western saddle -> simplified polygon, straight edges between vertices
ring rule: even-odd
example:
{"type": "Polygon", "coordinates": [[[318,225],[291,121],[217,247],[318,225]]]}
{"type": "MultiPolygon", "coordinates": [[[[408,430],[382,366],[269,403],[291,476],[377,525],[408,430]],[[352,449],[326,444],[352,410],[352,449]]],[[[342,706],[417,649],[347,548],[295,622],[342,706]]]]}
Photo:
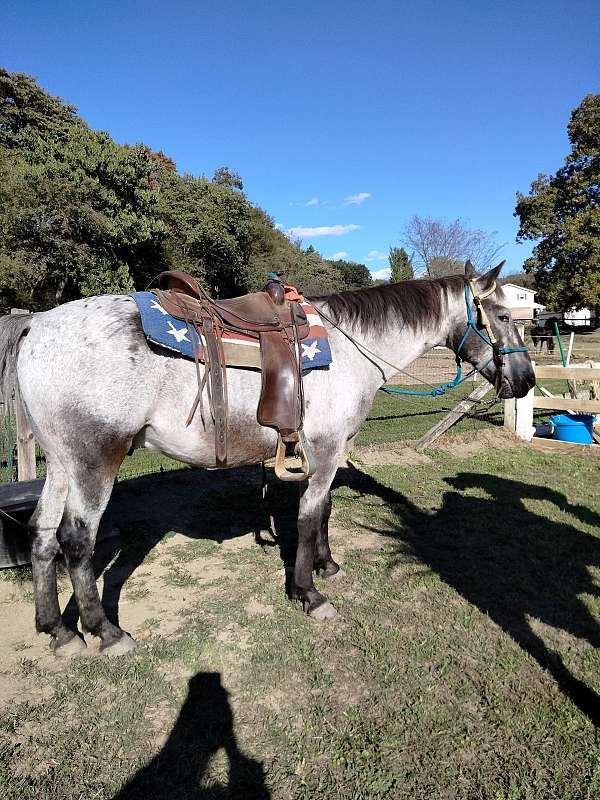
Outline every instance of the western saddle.
{"type": "Polygon", "coordinates": [[[160,274],[155,293],[167,313],[185,322],[189,329],[195,356],[198,391],[185,425],[190,425],[199,404],[203,424],[205,424],[202,396],[205,387],[215,428],[216,467],[227,467],[227,364],[222,337],[224,331],[242,334],[258,341],[260,345],[261,392],[257,410],[258,424],[276,429],[278,435],[274,473],[282,480],[297,481],[311,476],[314,471],[314,462],[302,431],[304,404],[300,355],[300,341],[308,336],[309,324],[300,303],[286,300],[283,285],[278,280],[270,279],[262,291],[226,300],[214,300],[204,291],[193,277],[181,271],[168,271],[160,274]],[[290,470],[286,464],[286,445],[294,446],[295,455],[300,459],[300,469],[290,470]],[[205,363],[202,375],[199,366],[200,360],[205,363]],[[202,346],[202,355],[198,347],[198,339],[202,346]],[[197,332],[197,338],[193,336],[192,328],[197,332]]]}

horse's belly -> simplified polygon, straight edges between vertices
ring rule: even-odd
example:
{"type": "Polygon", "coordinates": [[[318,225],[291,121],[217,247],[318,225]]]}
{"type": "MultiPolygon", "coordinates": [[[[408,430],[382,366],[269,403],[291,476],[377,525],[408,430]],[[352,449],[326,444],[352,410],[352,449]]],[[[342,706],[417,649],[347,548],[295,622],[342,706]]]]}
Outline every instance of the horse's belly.
{"type": "MultiPolygon", "coordinates": [[[[188,427],[186,422],[198,390],[194,371],[190,376],[190,362],[175,366],[175,371],[184,373],[163,388],[159,402],[145,428],[135,437],[134,446],[153,449],[194,466],[215,467],[215,430],[205,389],[202,402],[203,415],[199,404],[188,427]]],[[[258,463],[275,455],[277,435],[274,430],[260,426],[255,418],[260,392],[260,373],[237,370],[228,370],[227,461],[228,466],[258,463]]]]}
{"type": "MultiPolygon", "coordinates": [[[[193,466],[211,468],[215,468],[215,449],[214,428],[211,424],[206,431],[199,432],[195,430],[186,429],[182,431],[173,428],[164,433],[149,426],[142,430],[134,439],[133,448],[144,448],[154,450],[193,466]]],[[[238,426],[229,423],[227,434],[227,466],[232,467],[257,463],[274,457],[277,438],[276,432],[259,426],[255,422],[255,429],[240,430],[238,426]]]]}

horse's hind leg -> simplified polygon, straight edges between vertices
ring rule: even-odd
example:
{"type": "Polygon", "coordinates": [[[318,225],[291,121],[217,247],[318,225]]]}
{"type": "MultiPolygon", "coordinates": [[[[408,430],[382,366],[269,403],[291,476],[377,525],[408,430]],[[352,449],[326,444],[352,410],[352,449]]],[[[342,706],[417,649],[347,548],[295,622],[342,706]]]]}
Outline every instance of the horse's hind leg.
{"type": "Polygon", "coordinates": [[[68,488],[67,476],[61,464],[55,459],[48,457],[46,481],[36,508],[28,524],[31,546],[33,584],[36,614],[36,630],[51,635],[51,648],[59,655],[71,655],[85,648],[85,642],[74,632],[67,628],[62,620],[58,598],[56,570],[56,558],[59,548],[56,532],[63,514],[68,488]]]}
{"type": "Polygon", "coordinates": [[[108,463],[89,465],[81,463],[77,465],[69,479],[69,487],[63,516],[57,532],[57,537],[65,556],[83,628],[101,639],[100,650],[110,655],[119,655],[136,647],[130,636],[108,620],[101,603],[92,564],[92,557],[99,523],[110,497],[116,472],[127,449],[120,457],[108,463]]]}

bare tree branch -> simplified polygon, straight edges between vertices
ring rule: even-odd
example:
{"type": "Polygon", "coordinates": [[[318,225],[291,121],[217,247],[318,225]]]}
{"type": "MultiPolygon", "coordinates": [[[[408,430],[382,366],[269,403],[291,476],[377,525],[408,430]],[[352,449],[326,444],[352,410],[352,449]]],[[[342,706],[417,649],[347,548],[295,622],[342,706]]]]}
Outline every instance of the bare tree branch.
{"type": "Polygon", "coordinates": [[[498,244],[495,238],[497,232],[487,233],[481,230],[470,230],[459,218],[448,222],[442,219],[424,218],[414,215],[402,231],[402,243],[413,250],[415,254],[415,273],[430,277],[439,277],[440,271],[455,272],[457,263],[469,259],[480,272],[489,269],[505,244],[498,244]]]}

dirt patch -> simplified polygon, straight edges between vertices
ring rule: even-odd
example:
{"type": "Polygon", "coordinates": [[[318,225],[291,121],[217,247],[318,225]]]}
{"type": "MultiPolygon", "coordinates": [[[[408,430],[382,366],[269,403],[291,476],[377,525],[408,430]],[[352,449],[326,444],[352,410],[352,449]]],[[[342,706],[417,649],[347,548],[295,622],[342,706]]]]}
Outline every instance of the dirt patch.
{"type": "Polygon", "coordinates": [[[0,709],[13,705],[26,699],[30,705],[36,705],[50,699],[54,695],[54,690],[51,686],[41,684],[34,679],[29,680],[15,675],[14,673],[0,673],[0,709]]]}
{"type": "Polygon", "coordinates": [[[335,552],[342,555],[348,550],[381,550],[389,543],[387,539],[378,533],[367,530],[351,530],[335,527],[330,525],[329,534],[330,543],[335,552]]]}
{"type": "Polygon", "coordinates": [[[505,450],[525,445],[523,441],[510,431],[504,428],[491,428],[482,430],[456,434],[447,434],[431,445],[431,448],[447,452],[451,455],[460,458],[467,458],[487,449],[500,449],[505,450]]]}
{"type": "Polygon", "coordinates": [[[231,622],[222,630],[217,634],[216,638],[220,643],[231,646],[237,650],[246,650],[250,647],[251,635],[235,622],[231,622]]]}
{"type": "Polygon", "coordinates": [[[245,608],[246,613],[250,616],[272,616],[274,612],[273,606],[263,604],[257,601],[252,600],[245,608]]]}
{"type": "Polygon", "coordinates": [[[394,465],[415,466],[431,463],[432,459],[428,456],[417,451],[409,445],[394,443],[384,443],[362,447],[356,447],[355,451],[357,455],[363,463],[369,466],[384,465],[394,465]]]}
{"type": "MultiPolygon", "coordinates": [[[[467,458],[486,449],[508,449],[524,445],[523,441],[510,431],[502,427],[492,427],[482,430],[453,434],[446,434],[430,445],[428,449],[441,450],[459,458],[467,458]]],[[[423,452],[414,450],[414,441],[405,440],[398,442],[373,444],[368,446],[356,447],[352,450],[363,463],[368,466],[383,466],[392,465],[413,466],[426,465],[432,462],[432,458],[423,452]]]]}

